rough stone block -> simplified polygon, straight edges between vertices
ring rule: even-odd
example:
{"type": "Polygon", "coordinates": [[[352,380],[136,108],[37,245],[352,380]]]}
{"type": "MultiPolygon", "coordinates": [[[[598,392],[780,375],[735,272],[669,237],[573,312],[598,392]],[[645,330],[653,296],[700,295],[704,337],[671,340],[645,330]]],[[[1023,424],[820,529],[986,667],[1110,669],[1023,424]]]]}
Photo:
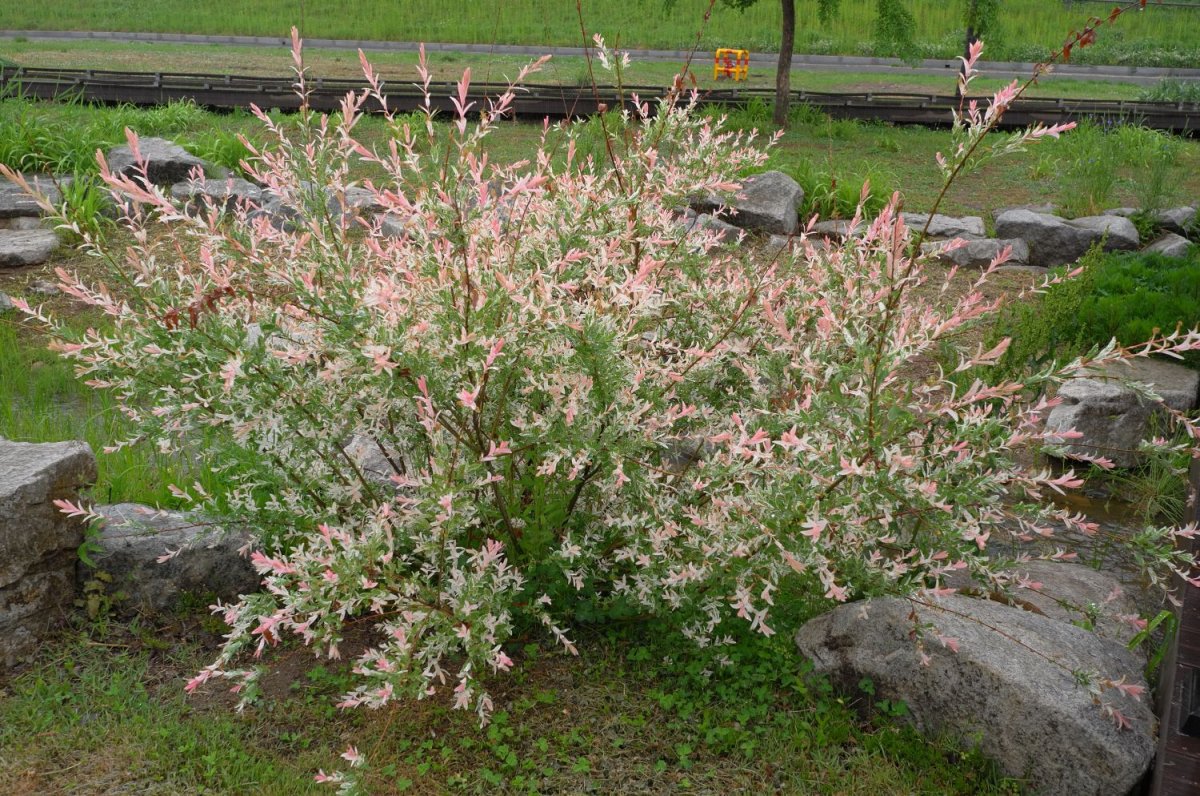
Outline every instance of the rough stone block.
{"type": "Polygon", "coordinates": [[[97,463],[88,445],[78,442],[36,444],[0,440],[0,667],[10,667],[30,657],[49,628],[60,618],[74,600],[74,575],[78,549],[83,540],[84,524],[66,516],[54,505],[53,500],[75,500],[79,489],[95,480],[97,463]]]}
{"type": "MultiPolygon", "coordinates": [[[[189,593],[226,600],[259,590],[260,580],[248,558],[239,552],[251,542],[246,533],[227,533],[204,518],[130,503],[99,506],[95,509],[104,519],[96,543],[99,549],[90,556],[97,568],[113,577],[109,588],[124,595],[125,599],[118,604],[119,609],[161,613],[177,609],[180,596],[189,593]],[[159,558],[175,553],[169,560],[159,562],[159,558]]],[[[92,577],[92,570],[80,563],[78,573],[80,584],[92,577]]]]}
{"type": "MultiPolygon", "coordinates": [[[[147,137],[139,139],[139,150],[146,167],[146,175],[152,184],[168,187],[190,178],[193,170],[198,168],[206,173],[212,169],[209,165],[174,142],[160,138],[147,137]]],[[[140,168],[129,145],[125,144],[113,148],[107,154],[107,161],[113,173],[121,173],[131,177],[140,175],[140,168]]]]}
{"type": "Polygon", "coordinates": [[[1129,723],[1124,730],[1094,702],[1092,694],[1075,680],[1074,671],[1092,671],[1142,687],[1142,661],[1119,644],[1072,625],[996,602],[955,596],[939,601],[936,610],[893,598],[844,605],[805,624],[795,637],[801,652],[813,660],[816,672],[830,676],[836,686],[853,693],[863,677],[873,681],[876,698],[905,702],[919,731],[946,734],[975,743],[1009,775],[1024,778],[1031,792],[1051,796],[1126,796],[1145,774],[1155,754],[1154,717],[1145,695],[1141,701],[1110,688],[1100,698],[1129,723]],[[925,660],[911,637],[914,611],[918,622],[931,626],[924,647],[925,660]],[[943,645],[936,636],[954,640],[943,645]]]}

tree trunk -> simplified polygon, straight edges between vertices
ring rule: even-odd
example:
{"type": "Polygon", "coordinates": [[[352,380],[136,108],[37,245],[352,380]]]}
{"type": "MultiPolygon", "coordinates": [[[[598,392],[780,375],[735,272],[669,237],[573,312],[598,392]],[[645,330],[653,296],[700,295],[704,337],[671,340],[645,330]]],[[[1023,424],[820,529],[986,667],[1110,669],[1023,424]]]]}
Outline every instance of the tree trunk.
{"type": "Polygon", "coordinates": [[[795,0],[781,0],[781,41],[776,79],[776,95],[774,109],[774,124],[779,127],[787,127],[790,98],[790,74],[793,55],[795,32],[795,0]]]}

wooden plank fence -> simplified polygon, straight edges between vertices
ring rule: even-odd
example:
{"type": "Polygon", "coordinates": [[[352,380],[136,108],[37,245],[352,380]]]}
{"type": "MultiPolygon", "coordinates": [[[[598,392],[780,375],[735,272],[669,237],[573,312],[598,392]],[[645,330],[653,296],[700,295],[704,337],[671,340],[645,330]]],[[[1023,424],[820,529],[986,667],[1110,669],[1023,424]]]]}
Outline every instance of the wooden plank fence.
{"type": "MultiPolygon", "coordinates": [[[[1178,613],[1179,625],[1164,665],[1159,691],[1160,734],[1156,763],[1150,790],[1152,796],[1195,796],[1200,793],[1200,589],[1185,583],[1182,587],[1182,605],[1178,613]]],[[[1191,501],[1188,511],[1190,518],[1200,520],[1200,460],[1194,459],[1190,471],[1191,501]]],[[[1192,552],[1200,551],[1200,539],[1190,540],[1192,552]]]]}
{"type": "MultiPolygon", "coordinates": [[[[294,111],[299,105],[291,77],[177,73],[152,73],[0,67],[0,93],[44,99],[67,97],[89,102],[159,105],[172,101],[191,100],[204,107],[216,109],[247,108],[252,102],[260,107],[294,111]]],[[[1131,122],[1184,135],[1200,134],[1200,102],[1143,102],[1087,99],[1027,98],[1015,102],[1001,120],[1001,126],[1021,128],[1034,123],[1053,124],[1088,117],[1100,122],[1131,122]]],[[[960,100],[949,95],[877,92],[836,93],[793,91],[793,102],[809,104],[835,117],[877,120],[900,124],[947,125],[960,100]]],[[[588,117],[602,108],[630,107],[630,95],[635,92],[645,101],[652,101],[662,89],[647,86],[629,87],[622,93],[611,87],[598,87],[527,84],[517,96],[513,113],[530,119],[588,117]]],[[[363,89],[362,80],[312,78],[309,84],[309,103],[314,110],[337,111],[347,91],[363,89]]],[[[738,87],[707,90],[701,94],[702,103],[735,107],[757,100],[770,104],[774,96],[774,89],[738,87]]],[[[398,83],[384,88],[390,109],[403,112],[417,110],[424,99],[413,85],[398,83]]],[[[449,98],[456,90],[454,83],[434,85],[433,106],[442,114],[454,110],[449,98]]],[[[469,98],[479,108],[486,108],[486,96],[497,96],[506,86],[473,83],[469,98]]],[[[363,110],[378,110],[371,102],[363,110]]]]}

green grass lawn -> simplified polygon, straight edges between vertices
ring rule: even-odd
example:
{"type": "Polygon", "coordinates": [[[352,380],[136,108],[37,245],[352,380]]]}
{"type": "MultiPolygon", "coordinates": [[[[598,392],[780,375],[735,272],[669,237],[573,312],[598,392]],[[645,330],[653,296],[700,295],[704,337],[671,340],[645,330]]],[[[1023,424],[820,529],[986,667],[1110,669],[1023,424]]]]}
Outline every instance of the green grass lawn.
{"type": "Polygon", "coordinates": [[[745,637],[733,651],[734,665],[724,668],[655,628],[631,626],[607,634],[581,630],[582,658],[572,658],[536,636],[517,646],[515,672],[490,686],[498,699],[492,724],[482,730],[473,714],[452,711],[445,700],[397,704],[382,710],[339,710],[332,705],[349,686],[348,663],[315,663],[310,650],[286,646],[266,657],[265,699],[240,715],[230,709],[235,698],[215,687],[187,696],[181,684],[207,661],[220,628],[213,618],[188,615],[126,622],[105,619],[71,628],[32,666],[0,680],[0,776],[10,793],[271,794],[333,793],[313,782],[313,774],[345,766],[338,754],[354,744],[374,766],[367,783],[369,793],[647,793],[964,794],[1018,794],[1019,784],[998,775],[988,761],[895,723],[896,707],[873,704],[865,692],[855,705],[833,695],[826,682],[813,678],[785,633],[773,641],[745,637]]]}
{"type": "MultiPolygon", "coordinates": [[[[103,448],[132,438],[132,429],[110,394],[86,386],[74,373],[71,365],[46,348],[44,339],[14,312],[0,313],[0,436],[13,440],[42,442],[85,440],[97,454],[98,478],[88,497],[96,502],[113,503],[132,501],[167,507],[177,504],[168,486],[197,480],[208,489],[220,489],[220,482],[200,458],[158,453],[148,441],[106,453],[103,448]]],[[[59,313],[71,326],[81,329],[104,321],[91,313],[83,313],[62,303],[65,312],[59,313]]],[[[18,292],[10,280],[0,280],[0,291],[18,292]]]]}
{"type": "MultiPolygon", "coordinates": [[[[449,4],[436,0],[407,0],[402,3],[359,0],[325,3],[302,0],[164,0],[146,7],[113,0],[81,4],[72,0],[50,0],[37,4],[7,3],[0,11],[0,28],[153,31],[282,36],[295,24],[308,36],[353,39],[576,45],[582,40],[575,4],[558,0],[494,0],[449,4]]],[[[1081,61],[1194,65],[1200,40],[1200,8],[1153,8],[1146,12],[1127,15],[1093,47],[1077,53],[1081,61]]],[[[583,25],[629,47],[686,48],[696,42],[708,0],[593,0],[583,3],[583,25]]],[[[1106,6],[1025,0],[1009,0],[1001,6],[1001,28],[988,57],[1006,60],[1038,60],[1060,45],[1069,32],[1080,28],[1089,16],[1107,13],[1106,6]]],[[[818,24],[815,1],[797,2],[797,52],[870,55],[875,11],[874,0],[842,0],[840,11],[828,26],[818,24]]],[[[742,13],[717,2],[699,38],[702,49],[729,45],[759,51],[779,49],[779,3],[764,0],[742,13]]],[[[921,48],[927,57],[954,57],[962,51],[962,7],[958,1],[909,0],[921,48]]]]}

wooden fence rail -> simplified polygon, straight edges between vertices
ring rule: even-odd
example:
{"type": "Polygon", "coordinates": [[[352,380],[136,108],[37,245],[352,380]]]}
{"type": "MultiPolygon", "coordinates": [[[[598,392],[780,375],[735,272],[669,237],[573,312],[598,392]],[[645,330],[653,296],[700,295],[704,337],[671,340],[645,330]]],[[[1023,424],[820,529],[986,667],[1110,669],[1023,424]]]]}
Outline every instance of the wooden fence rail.
{"type": "MultiPolygon", "coordinates": [[[[0,94],[46,99],[70,97],[89,102],[154,106],[187,99],[203,107],[215,109],[247,108],[251,103],[267,109],[295,110],[299,104],[291,78],[179,73],[145,73],[0,67],[0,94]]],[[[1032,98],[1016,101],[1003,117],[1002,126],[1017,129],[1034,123],[1053,124],[1087,117],[1107,123],[1133,123],[1181,134],[1196,134],[1200,129],[1200,102],[1142,102],[1080,99],[1032,98]]],[[[836,93],[797,91],[792,96],[795,103],[806,103],[835,117],[931,126],[948,125],[959,101],[950,95],[876,92],[836,93]]],[[[593,116],[602,106],[613,109],[630,105],[632,94],[652,103],[661,93],[661,87],[629,86],[622,93],[611,87],[526,84],[514,102],[514,114],[528,118],[572,118],[593,116]]],[[[317,110],[336,111],[347,91],[363,89],[363,81],[313,78],[308,85],[310,106],[317,110]]],[[[702,91],[701,103],[735,108],[753,101],[773,103],[774,89],[741,87],[702,91]]],[[[389,107],[399,112],[416,111],[424,100],[414,85],[398,83],[384,87],[389,107]]],[[[454,83],[432,85],[433,106],[442,114],[453,110],[450,98],[456,91],[454,83]]],[[[472,84],[469,100],[485,109],[484,99],[502,92],[507,86],[472,84]]]]}
{"type": "MultiPolygon", "coordinates": [[[[1160,725],[1157,758],[1151,786],[1152,796],[1195,796],[1200,793],[1200,588],[1185,583],[1181,586],[1182,604],[1178,613],[1179,623],[1171,648],[1164,662],[1158,698],[1160,725]]],[[[1191,518],[1200,521],[1200,460],[1194,459],[1190,470],[1190,501],[1188,513],[1191,518]]],[[[1193,552],[1200,550],[1200,538],[1189,542],[1193,552]]]]}

